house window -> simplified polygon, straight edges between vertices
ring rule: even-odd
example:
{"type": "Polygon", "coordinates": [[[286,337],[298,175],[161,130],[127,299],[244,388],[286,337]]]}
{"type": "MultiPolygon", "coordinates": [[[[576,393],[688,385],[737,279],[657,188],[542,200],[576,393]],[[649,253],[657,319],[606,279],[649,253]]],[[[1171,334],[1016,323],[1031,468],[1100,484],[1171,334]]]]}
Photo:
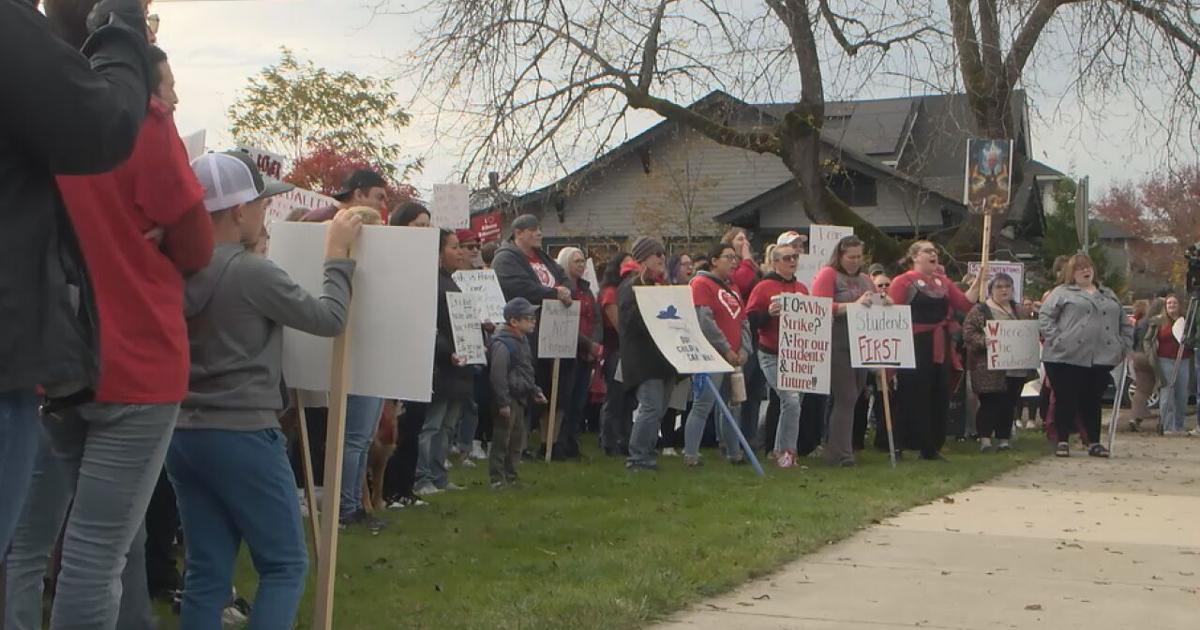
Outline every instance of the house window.
{"type": "Polygon", "coordinates": [[[877,193],[875,180],[857,171],[843,167],[840,171],[830,174],[827,178],[827,184],[832,192],[849,206],[853,207],[872,206],[877,206],[877,193]]]}

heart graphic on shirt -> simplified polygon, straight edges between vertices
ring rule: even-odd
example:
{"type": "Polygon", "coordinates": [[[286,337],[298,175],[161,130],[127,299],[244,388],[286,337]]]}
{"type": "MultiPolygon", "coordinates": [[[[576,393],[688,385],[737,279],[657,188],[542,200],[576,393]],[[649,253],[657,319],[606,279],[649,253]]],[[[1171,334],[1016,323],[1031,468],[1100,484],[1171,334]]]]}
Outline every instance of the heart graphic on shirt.
{"type": "Polygon", "coordinates": [[[731,318],[737,319],[740,315],[742,310],[742,305],[740,300],[736,295],[729,291],[721,289],[718,293],[718,298],[729,314],[731,318]]]}

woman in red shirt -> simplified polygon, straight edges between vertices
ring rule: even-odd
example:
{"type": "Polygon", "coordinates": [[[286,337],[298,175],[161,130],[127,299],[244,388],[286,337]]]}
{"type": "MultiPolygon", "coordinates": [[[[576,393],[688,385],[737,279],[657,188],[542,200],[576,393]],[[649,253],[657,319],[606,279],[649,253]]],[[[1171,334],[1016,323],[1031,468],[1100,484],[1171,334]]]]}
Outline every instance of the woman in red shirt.
{"type": "Polygon", "coordinates": [[[583,276],[586,270],[586,258],[579,248],[567,247],[559,252],[557,262],[566,271],[568,287],[571,291],[573,301],[580,303],[580,312],[578,353],[571,373],[566,376],[563,382],[567,388],[567,403],[553,453],[561,458],[576,459],[581,456],[578,439],[583,420],[583,415],[593,371],[603,352],[600,342],[602,327],[600,309],[589,283],[583,276]]]}
{"type": "Polygon", "coordinates": [[[1161,313],[1150,317],[1143,344],[1154,369],[1159,393],[1161,426],[1165,435],[1182,435],[1192,372],[1192,339],[1185,339],[1182,355],[1180,352],[1180,343],[1173,330],[1176,321],[1183,316],[1181,304],[1177,296],[1170,296],[1165,299],[1161,313]],[[1176,367],[1177,357],[1180,361],[1176,367]]]}
{"type": "Polygon", "coordinates": [[[980,278],[976,278],[965,294],[947,277],[938,271],[938,251],[931,241],[917,241],[910,246],[906,260],[911,266],[909,270],[894,279],[888,294],[894,304],[911,306],[916,369],[898,370],[897,383],[900,413],[895,416],[900,434],[908,438],[899,441],[920,449],[921,459],[944,460],[940,452],[945,440],[950,390],[950,366],[959,362],[949,336],[958,325],[952,318],[953,312],[967,313],[978,300],[980,278]]]}

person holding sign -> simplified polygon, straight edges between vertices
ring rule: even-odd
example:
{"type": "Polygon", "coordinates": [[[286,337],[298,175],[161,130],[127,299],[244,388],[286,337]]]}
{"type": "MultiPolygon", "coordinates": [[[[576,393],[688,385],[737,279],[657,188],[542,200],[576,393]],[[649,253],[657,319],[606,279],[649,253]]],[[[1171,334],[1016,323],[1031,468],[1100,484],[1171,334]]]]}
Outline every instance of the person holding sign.
{"type": "Polygon", "coordinates": [[[875,293],[875,285],[863,270],[863,243],[852,235],[840,239],[831,253],[829,264],[821,269],[814,278],[812,295],[833,298],[833,310],[831,383],[832,409],[829,421],[829,435],[824,453],[825,463],[834,466],[850,467],[855,465],[854,440],[855,407],[866,385],[868,370],[851,368],[851,364],[846,306],[853,303],[864,305],[879,303],[886,304],[891,301],[875,293]]]}
{"type": "Polygon", "coordinates": [[[419,452],[414,493],[418,496],[427,496],[446,490],[463,489],[449,481],[445,464],[452,435],[456,434],[463,409],[463,401],[474,394],[472,369],[466,365],[466,359],[455,353],[452,323],[446,298],[448,292],[460,292],[451,275],[463,266],[463,253],[456,236],[447,230],[439,230],[439,262],[437,320],[433,382],[433,393],[418,440],[419,452]]]}
{"type": "Polygon", "coordinates": [[[1185,316],[1178,297],[1171,295],[1164,300],[1162,313],[1150,316],[1142,344],[1151,360],[1159,395],[1161,425],[1164,435],[1182,435],[1184,429],[1192,367],[1194,339],[1186,338],[1181,341],[1175,337],[1174,329],[1178,320],[1185,316]]]}
{"type": "Polygon", "coordinates": [[[945,440],[950,391],[950,367],[960,363],[949,336],[957,326],[952,317],[955,311],[967,313],[978,300],[980,279],[976,278],[965,294],[943,273],[938,272],[938,250],[931,241],[917,241],[910,246],[906,260],[911,269],[893,279],[888,295],[895,304],[906,304],[911,307],[916,364],[916,370],[900,370],[897,376],[900,412],[897,416],[903,437],[900,442],[919,449],[921,459],[944,460],[940,452],[945,440]]]}
{"type": "Polygon", "coordinates": [[[361,229],[361,218],[348,212],[335,216],[326,234],[323,295],[311,296],[270,260],[246,252],[241,242],[258,234],[263,224],[266,200],[253,164],[225,154],[206,154],[191,164],[205,190],[205,205],[211,214],[216,244],[211,264],[188,279],[184,293],[192,374],[167,457],[167,472],[176,492],[186,546],[187,574],[181,609],[181,626],[187,628],[218,628],[230,591],[238,550],[243,540],[249,547],[260,575],[250,627],[291,628],[303,593],[307,566],[307,551],[293,473],[287,458],[285,439],[275,418],[286,402],[281,394],[283,328],[287,327],[324,337],[340,335],[347,325],[355,261],[348,254],[361,229]]]}
{"type": "Polygon", "coordinates": [[[1002,451],[1009,449],[1016,408],[1024,385],[1029,376],[1029,370],[991,370],[988,365],[988,337],[986,328],[989,321],[1014,321],[1028,318],[1028,313],[1013,300],[1014,281],[1011,276],[1002,273],[992,276],[988,286],[988,299],[976,305],[964,320],[963,335],[969,358],[968,366],[973,390],[978,396],[979,404],[976,420],[981,452],[993,452],[992,437],[997,440],[995,449],[1002,451]]]}
{"type": "Polygon", "coordinates": [[[582,251],[573,247],[566,247],[559,253],[557,261],[566,271],[573,299],[580,303],[579,332],[579,349],[573,368],[564,379],[567,404],[564,410],[561,428],[558,433],[554,450],[558,456],[577,460],[581,455],[578,438],[583,422],[584,411],[594,368],[603,355],[603,349],[600,344],[602,329],[600,310],[588,281],[584,277],[587,260],[582,251]]]}
{"type": "Polygon", "coordinates": [[[748,321],[758,332],[758,360],[768,384],[777,394],[780,400],[779,423],[776,433],[773,454],[777,465],[781,468],[791,468],[796,466],[802,404],[802,393],[780,390],[778,381],[779,359],[779,331],[781,307],[779,295],[790,293],[809,294],[808,289],[795,276],[799,254],[791,245],[775,245],[771,253],[774,271],[763,278],[751,293],[748,306],[748,321]]]}
{"type": "Polygon", "coordinates": [[[1124,315],[1121,303],[1110,289],[1095,283],[1095,267],[1089,256],[1077,254],[1069,258],[1063,270],[1063,283],[1050,292],[1039,311],[1039,326],[1044,340],[1042,358],[1054,395],[1053,415],[1057,431],[1056,457],[1070,457],[1068,439],[1078,416],[1083,426],[1090,457],[1109,457],[1109,450],[1100,442],[1102,395],[1110,382],[1112,369],[1121,362],[1132,348],[1132,325],[1124,315]]]}
{"type": "Polygon", "coordinates": [[[630,437],[626,468],[632,471],[657,469],[656,452],[660,421],[666,409],[669,386],[673,386],[678,375],[675,369],[658,348],[642,317],[634,291],[634,287],[663,285],[665,281],[665,246],[656,239],[641,236],[634,244],[631,253],[639,266],[638,270],[625,276],[618,290],[619,332],[621,343],[621,364],[619,368],[625,390],[635,391],[638,405],[630,437]]]}

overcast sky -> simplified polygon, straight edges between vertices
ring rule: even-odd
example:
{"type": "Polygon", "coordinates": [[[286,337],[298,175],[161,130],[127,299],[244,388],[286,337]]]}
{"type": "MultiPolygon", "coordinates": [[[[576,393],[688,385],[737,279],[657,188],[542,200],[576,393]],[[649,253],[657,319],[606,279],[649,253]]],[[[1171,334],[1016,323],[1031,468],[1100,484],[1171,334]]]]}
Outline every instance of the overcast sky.
{"type": "MultiPolygon", "coordinates": [[[[176,2],[158,0],[151,9],[161,17],[159,44],[170,54],[181,102],[176,118],[181,134],[207,129],[209,148],[232,146],[226,110],[252,75],[278,59],[280,46],[291,47],[297,54],[333,71],[343,70],[386,76],[393,72],[393,60],[404,58],[415,44],[418,21],[406,16],[374,16],[363,0],[207,0],[176,2]]],[[[1046,99],[1031,103],[1045,119],[1034,119],[1032,132],[1035,157],[1067,173],[1092,176],[1093,200],[1110,184],[1143,177],[1162,164],[1162,149],[1140,140],[1134,130],[1139,114],[1131,101],[1109,104],[1098,127],[1087,121],[1073,99],[1046,99]]],[[[426,169],[413,182],[427,196],[433,184],[449,179],[455,171],[456,146],[438,146],[426,131],[429,127],[429,112],[415,111],[413,123],[402,139],[408,153],[425,157],[426,169]]],[[[632,122],[628,130],[632,136],[657,119],[645,114],[632,122]]],[[[407,84],[395,85],[405,100],[412,96],[407,84]]]]}

